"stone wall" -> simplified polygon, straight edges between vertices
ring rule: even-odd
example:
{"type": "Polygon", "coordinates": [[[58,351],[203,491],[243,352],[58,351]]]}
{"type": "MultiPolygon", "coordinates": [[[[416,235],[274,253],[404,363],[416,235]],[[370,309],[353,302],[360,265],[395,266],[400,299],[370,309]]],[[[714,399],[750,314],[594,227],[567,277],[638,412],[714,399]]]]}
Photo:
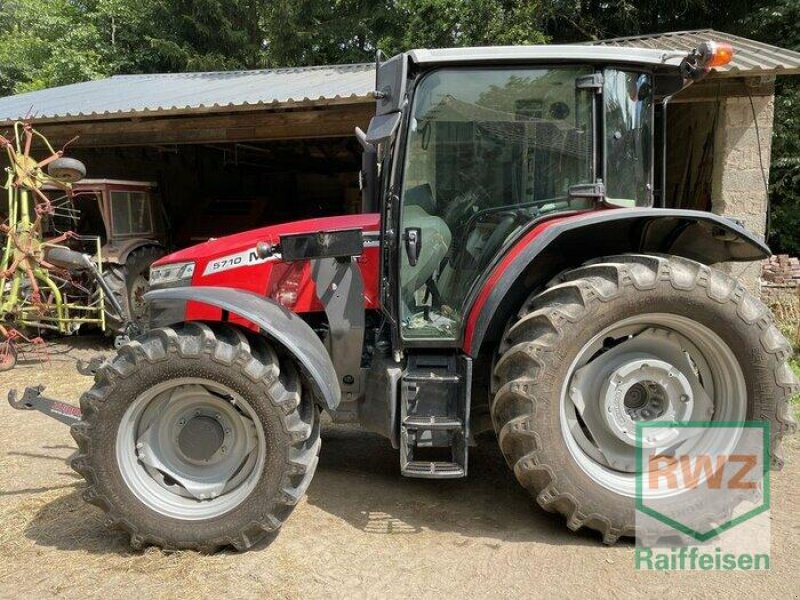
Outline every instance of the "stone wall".
{"type": "MultiPolygon", "coordinates": [[[[715,147],[712,183],[712,209],[715,213],[733,217],[742,221],[748,229],[763,239],[765,234],[768,200],[765,180],[769,175],[774,106],[774,98],[769,96],[722,97],[715,136],[715,147]]],[[[757,292],[759,287],[760,264],[753,263],[748,265],[736,264],[726,265],[724,269],[741,280],[752,291],[757,292]]]]}

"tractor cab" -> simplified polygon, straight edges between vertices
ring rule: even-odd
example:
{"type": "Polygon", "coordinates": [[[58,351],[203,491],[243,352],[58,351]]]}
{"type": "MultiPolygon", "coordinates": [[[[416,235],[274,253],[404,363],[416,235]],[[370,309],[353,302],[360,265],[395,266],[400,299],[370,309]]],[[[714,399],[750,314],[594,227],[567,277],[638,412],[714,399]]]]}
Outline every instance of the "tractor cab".
{"type": "Polygon", "coordinates": [[[53,205],[53,214],[48,216],[43,226],[45,235],[52,238],[71,232],[64,244],[73,250],[99,256],[104,282],[122,310],[122,315],[114,311],[106,315],[107,332],[117,334],[124,333],[126,320],[141,323],[147,315],[143,297],[149,288],[149,269],[153,261],[164,255],[169,244],[164,212],[156,184],[151,182],[104,179],[84,179],[72,185],[70,194],[52,187],[43,188],[53,205]]]}
{"type": "Polygon", "coordinates": [[[102,244],[104,259],[116,262],[129,247],[139,245],[143,241],[153,244],[165,245],[166,231],[156,183],[148,182],[105,179],[84,179],[72,186],[72,195],[68,197],[58,190],[44,189],[55,206],[55,213],[51,218],[50,228],[55,231],[72,231],[82,237],[91,238],[99,237],[102,244]]]}
{"type": "Polygon", "coordinates": [[[546,47],[433,50],[413,51],[378,65],[378,112],[362,140],[368,145],[364,160],[375,160],[375,167],[365,166],[364,174],[375,174],[375,184],[366,186],[365,208],[382,208],[386,243],[385,280],[397,282],[386,301],[398,326],[402,346],[463,340],[465,311],[482,275],[529,225],[536,220],[603,208],[653,207],[657,197],[654,123],[656,106],[682,88],[703,68],[683,55],[669,55],[659,51],[621,51],[615,48],[546,47]]]}

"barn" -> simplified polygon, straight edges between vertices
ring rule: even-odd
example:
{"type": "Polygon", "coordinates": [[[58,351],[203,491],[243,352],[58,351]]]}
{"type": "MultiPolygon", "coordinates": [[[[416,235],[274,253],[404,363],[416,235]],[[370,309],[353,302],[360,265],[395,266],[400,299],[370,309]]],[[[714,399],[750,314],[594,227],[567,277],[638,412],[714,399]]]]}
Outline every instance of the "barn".
{"type": "MultiPolygon", "coordinates": [[[[306,217],[359,211],[358,175],[360,150],[353,133],[355,126],[366,127],[373,112],[374,65],[368,64],[245,71],[138,75],[123,75],[0,99],[0,128],[27,116],[58,146],[72,140],[70,154],[86,162],[91,177],[156,181],[175,236],[184,243],[205,237],[224,214],[230,226],[243,228],[306,217]]],[[[710,29],[600,41],[600,45],[654,48],[687,53],[704,40],[729,42],[735,49],[734,62],[671,98],[666,113],[667,155],[656,162],[666,171],[666,191],[662,201],[668,206],[704,209],[742,219],[750,229],[765,235],[768,180],[776,77],[800,74],[800,54],[710,29]]]]}
{"type": "Polygon", "coordinates": [[[247,229],[255,225],[359,210],[358,171],[360,167],[360,148],[353,134],[354,126],[366,127],[373,112],[374,66],[366,64],[285,69],[171,74],[123,75],[0,99],[0,128],[26,116],[57,148],[69,142],[69,155],[84,161],[90,178],[155,181],[176,239],[185,244],[218,232],[221,217],[229,229],[247,229]]]}

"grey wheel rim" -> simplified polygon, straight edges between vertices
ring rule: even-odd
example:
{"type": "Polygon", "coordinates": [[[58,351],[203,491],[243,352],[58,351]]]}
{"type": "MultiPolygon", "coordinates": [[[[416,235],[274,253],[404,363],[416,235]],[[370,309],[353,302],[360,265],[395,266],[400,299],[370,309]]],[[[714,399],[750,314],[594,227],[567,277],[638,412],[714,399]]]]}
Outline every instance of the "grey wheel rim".
{"type": "Polygon", "coordinates": [[[139,500],[149,508],[168,517],[187,520],[210,519],[227,513],[242,503],[257,485],[264,467],[266,452],[265,435],[260,421],[251,406],[240,396],[224,385],[200,378],[180,378],[167,381],[155,386],[135,399],[125,412],[117,432],[116,455],[121,475],[128,487],[139,500]]]}
{"type": "Polygon", "coordinates": [[[635,496],[636,422],[646,422],[654,425],[643,430],[641,445],[661,452],[682,451],[708,451],[721,452],[735,447],[739,437],[731,437],[729,429],[688,429],[669,427],[669,423],[676,421],[742,421],[746,418],[747,394],[743,372],[734,354],[725,342],[709,328],[687,317],[664,313],[652,313],[625,319],[603,330],[583,346],[570,366],[561,394],[561,428],[567,447],[575,462],[593,480],[615,493],[631,497],[635,496]]]}

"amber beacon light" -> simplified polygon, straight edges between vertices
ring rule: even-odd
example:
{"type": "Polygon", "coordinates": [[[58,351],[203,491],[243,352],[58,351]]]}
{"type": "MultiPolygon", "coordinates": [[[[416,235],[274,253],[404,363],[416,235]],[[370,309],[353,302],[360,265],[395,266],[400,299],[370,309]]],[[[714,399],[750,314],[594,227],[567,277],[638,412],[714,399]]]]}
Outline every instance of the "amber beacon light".
{"type": "Polygon", "coordinates": [[[730,44],[711,41],[700,44],[698,49],[703,63],[710,68],[723,66],[728,64],[732,61],[734,54],[734,49],[730,44]]]}

